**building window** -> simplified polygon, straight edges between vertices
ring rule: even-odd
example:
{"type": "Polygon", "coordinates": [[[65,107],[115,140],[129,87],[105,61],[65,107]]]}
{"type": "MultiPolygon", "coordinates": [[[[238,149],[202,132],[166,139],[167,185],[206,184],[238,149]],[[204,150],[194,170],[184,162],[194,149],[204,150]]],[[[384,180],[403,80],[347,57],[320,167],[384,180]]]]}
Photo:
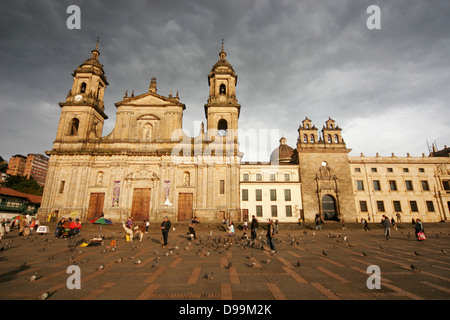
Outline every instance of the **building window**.
{"type": "Polygon", "coordinates": [[[393,168],[387,168],[387,172],[390,173],[394,172],[393,171],[393,168]]]}
{"type": "Polygon", "coordinates": [[[390,180],[389,182],[391,192],[392,191],[397,191],[397,185],[395,180],[390,180]]]}
{"type": "Polygon", "coordinates": [[[270,200],[272,201],[276,201],[277,199],[276,193],[276,189],[271,189],[270,192],[270,200]]]}
{"type": "Polygon", "coordinates": [[[278,216],[277,213],[277,207],[276,205],[272,205],[271,208],[271,215],[272,217],[276,217],[278,216]]]}
{"type": "Polygon", "coordinates": [[[290,205],[286,205],[286,217],[292,217],[292,206],[290,205]]]}
{"type": "Polygon", "coordinates": [[[244,173],[243,176],[243,181],[249,181],[249,174],[248,173],[244,173]]]}
{"type": "Polygon", "coordinates": [[[409,172],[409,168],[403,168],[403,172],[408,173],[409,172]]]}
{"type": "Polygon", "coordinates": [[[256,181],[262,181],[262,174],[258,173],[256,175],[256,181]]]}
{"type": "Polygon", "coordinates": [[[367,202],[365,201],[359,201],[360,203],[360,208],[361,212],[368,212],[367,206],[367,202]]]}
{"type": "Polygon", "coordinates": [[[446,193],[450,192],[450,180],[444,180],[442,181],[444,190],[448,192],[446,193]]]}
{"type": "Polygon", "coordinates": [[[220,180],[220,194],[225,194],[225,184],[224,180],[220,180]]]}
{"type": "Polygon", "coordinates": [[[59,189],[59,193],[63,193],[64,192],[65,182],[66,181],[61,181],[60,184],[59,189]]]}
{"type": "Polygon", "coordinates": [[[426,172],[425,171],[425,169],[423,168],[419,168],[419,172],[422,173],[426,172]]]}
{"type": "Polygon", "coordinates": [[[422,180],[421,182],[423,191],[428,191],[430,190],[429,185],[427,180],[422,180]]]}
{"type": "Polygon", "coordinates": [[[379,180],[374,180],[373,182],[374,190],[377,191],[381,191],[381,187],[380,182],[379,180]]]}
{"type": "Polygon", "coordinates": [[[303,142],[305,143],[309,142],[307,140],[307,136],[305,133],[303,136],[303,142]]]}
{"type": "Polygon", "coordinates": [[[377,172],[377,168],[371,168],[371,172],[377,172]]]}
{"type": "Polygon", "coordinates": [[[359,191],[364,191],[364,185],[362,180],[357,180],[356,182],[358,192],[359,191]]]}
{"type": "Polygon", "coordinates": [[[418,212],[418,208],[417,203],[416,201],[410,201],[410,207],[412,212],[418,212]]]}
{"type": "Polygon", "coordinates": [[[408,191],[413,191],[414,189],[413,190],[413,185],[411,180],[406,180],[405,183],[407,192],[408,191]]]}
{"type": "Polygon", "coordinates": [[[243,189],[242,192],[242,201],[248,201],[248,189],[243,189]]]}
{"type": "Polygon", "coordinates": [[[330,134],[328,134],[327,137],[327,141],[328,143],[332,143],[332,139],[330,134]]]}
{"type": "Polygon", "coordinates": [[[314,143],[315,142],[315,138],[314,135],[311,134],[310,137],[311,143],[314,143]]]}
{"type": "Polygon", "coordinates": [[[290,180],[290,174],[286,173],[284,175],[284,180],[285,182],[289,182],[290,180]]]}
{"type": "Polygon", "coordinates": [[[85,82],[84,81],[81,85],[80,89],[80,93],[85,93],[86,92],[86,88],[87,86],[85,82]]]}
{"type": "Polygon", "coordinates": [[[291,201],[291,190],[289,189],[285,189],[284,192],[285,197],[285,201],[291,201]]]}
{"type": "Polygon", "coordinates": [[[261,205],[257,205],[256,208],[256,215],[257,217],[261,217],[263,216],[263,212],[262,207],[261,205]]]}
{"type": "Polygon", "coordinates": [[[276,175],[272,173],[270,175],[270,181],[276,181],[276,175]]]}
{"type": "Polygon", "coordinates": [[[255,192],[256,197],[256,201],[262,201],[262,189],[257,189],[255,190],[256,194],[255,192]]]}
{"type": "Polygon", "coordinates": [[[355,172],[359,172],[357,173],[361,172],[361,169],[360,168],[355,168],[355,172]]]}
{"type": "Polygon", "coordinates": [[[335,143],[339,143],[339,140],[338,135],[334,135],[334,141],[335,143]]]}
{"type": "Polygon", "coordinates": [[[433,201],[426,201],[427,208],[428,212],[435,212],[434,205],[433,201]]]}
{"type": "Polygon", "coordinates": [[[401,212],[402,210],[400,201],[393,201],[394,209],[395,212],[401,212]]]}
{"type": "Polygon", "coordinates": [[[384,203],[383,201],[377,201],[377,206],[378,212],[385,212],[385,208],[384,203]]]}

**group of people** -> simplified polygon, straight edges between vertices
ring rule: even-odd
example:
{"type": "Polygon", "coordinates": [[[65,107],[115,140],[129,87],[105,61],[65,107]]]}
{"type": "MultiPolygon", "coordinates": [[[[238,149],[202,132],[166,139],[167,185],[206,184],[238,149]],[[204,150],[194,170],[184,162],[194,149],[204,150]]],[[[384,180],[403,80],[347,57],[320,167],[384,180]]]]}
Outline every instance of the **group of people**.
{"type": "MultiPolygon", "coordinates": [[[[382,216],[381,224],[383,225],[384,229],[384,236],[388,239],[390,236],[390,231],[391,227],[395,227],[396,230],[398,230],[397,224],[394,219],[394,218],[390,219],[385,215],[382,216]]],[[[422,223],[420,219],[416,219],[416,220],[412,219],[412,223],[414,227],[416,239],[420,241],[425,240],[424,229],[423,223],[422,223]]],[[[365,221],[365,226],[367,223],[367,221],[365,221]]]]}

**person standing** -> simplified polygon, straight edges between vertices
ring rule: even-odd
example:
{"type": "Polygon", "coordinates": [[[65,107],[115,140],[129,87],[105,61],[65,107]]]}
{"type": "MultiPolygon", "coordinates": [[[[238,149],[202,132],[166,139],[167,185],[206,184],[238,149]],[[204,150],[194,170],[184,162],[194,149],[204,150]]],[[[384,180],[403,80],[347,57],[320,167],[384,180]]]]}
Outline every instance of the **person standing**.
{"type": "Polygon", "coordinates": [[[227,241],[231,244],[234,244],[234,235],[235,231],[234,224],[231,220],[229,227],[228,228],[228,237],[229,241],[227,241]]]}
{"type": "Polygon", "coordinates": [[[251,240],[255,240],[256,241],[257,234],[257,230],[259,226],[259,223],[255,215],[252,215],[251,230],[251,240]]]}
{"type": "Polygon", "coordinates": [[[145,228],[145,233],[148,233],[149,225],[150,227],[150,222],[148,220],[144,220],[145,228]]]}
{"type": "Polygon", "coordinates": [[[267,236],[267,241],[271,250],[271,253],[276,253],[275,240],[275,227],[272,219],[269,219],[268,222],[268,226],[267,233],[266,238],[267,236]]]}
{"type": "Polygon", "coordinates": [[[422,223],[420,219],[417,219],[415,225],[414,224],[416,239],[420,241],[421,240],[425,240],[425,237],[419,236],[420,233],[424,234],[424,228],[422,223]]]}
{"type": "Polygon", "coordinates": [[[196,224],[200,223],[199,219],[198,217],[194,217],[194,219],[192,219],[189,225],[189,232],[191,236],[190,238],[193,237],[193,239],[197,239],[195,231],[195,228],[196,224]]]}
{"type": "Polygon", "coordinates": [[[363,219],[364,231],[365,231],[369,230],[370,232],[370,229],[368,225],[368,223],[366,219],[363,219]]]}
{"type": "Polygon", "coordinates": [[[161,229],[163,237],[163,242],[164,240],[163,247],[165,247],[167,246],[168,236],[171,226],[171,223],[168,217],[169,216],[165,216],[163,221],[161,224],[161,229]]]}
{"type": "Polygon", "coordinates": [[[72,251],[75,249],[77,236],[81,230],[81,222],[80,224],[78,217],[76,220],[70,223],[69,228],[70,229],[69,232],[68,236],[69,240],[68,245],[70,251],[72,251]]]}

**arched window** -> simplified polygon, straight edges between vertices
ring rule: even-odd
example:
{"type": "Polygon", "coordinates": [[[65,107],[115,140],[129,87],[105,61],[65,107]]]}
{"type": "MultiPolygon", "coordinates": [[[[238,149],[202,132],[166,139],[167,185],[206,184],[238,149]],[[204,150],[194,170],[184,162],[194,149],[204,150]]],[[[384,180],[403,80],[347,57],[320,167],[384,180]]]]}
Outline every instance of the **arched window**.
{"type": "Polygon", "coordinates": [[[225,84],[222,83],[219,88],[219,94],[226,94],[226,88],[225,84]]]}
{"type": "Polygon", "coordinates": [[[315,139],[313,134],[311,134],[310,137],[311,143],[314,143],[315,141],[315,139]]]}
{"type": "Polygon", "coordinates": [[[330,134],[328,134],[327,137],[327,141],[328,143],[332,143],[332,139],[330,134]]]}
{"type": "Polygon", "coordinates": [[[305,143],[309,142],[307,140],[307,136],[305,133],[303,136],[303,142],[305,143]]]}
{"type": "Polygon", "coordinates": [[[85,93],[86,91],[86,86],[87,86],[85,82],[84,81],[81,85],[80,89],[80,93],[85,93]]]}
{"type": "Polygon", "coordinates": [[[335,143],[339,143],[339,141],[338,134],[337,136],[335,133],[334,138],[335,143]]]}
{"type": "Polygon", "coordinates": [[[77,118],[73,118],[71,121],[69,128],[69,135],[73,136],[78,134],[79,126],[79,120],[77,118]]]}
{"type": "Polygon", "coordinates": [[[225,136],[227,133],[227,121],[224,119],[220,119],[218,123],[218,135],[221,136],[225,136]]]}

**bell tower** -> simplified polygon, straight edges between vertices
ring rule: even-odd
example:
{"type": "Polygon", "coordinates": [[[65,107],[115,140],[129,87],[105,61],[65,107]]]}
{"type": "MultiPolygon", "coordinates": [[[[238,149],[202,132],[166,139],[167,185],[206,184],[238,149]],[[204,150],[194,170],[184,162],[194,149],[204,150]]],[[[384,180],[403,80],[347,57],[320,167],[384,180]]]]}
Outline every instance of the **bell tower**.
{"type": "Polygon", "coordinates": [[[236,98],[236,94],[237,76],[231,64],[226,59],[226,54],[224,50],[224,43],[222,38],[222,49],[219,55],[219,59],[212,69],[208,77],[208,82],[210,89],[208,101],[205,105],[205,114],[207,121],[207,140],[214,140],[216,136],[226,136],[230,139],[230,135],[234,135],[234,141],[237,141],[238,120],[240,113],[240,106],[236,98]]]}
{"type": "Polygon", "coordinates": [[[104,120],[108,118],[104,112],[104,93],[105,89],[108,84],[103,68],[98,59],[100,53],[98,50],[99,40],[97,40],[95,49],[91,51],[91,57],[85,61],[72,73],[73,79],[72,87],[69,91],[65,102],[59,103],[61,110],[61,115],[56,137],[53,148],[54,151],[65,150],[81,150],[90,139],[94,141],[101,138],[104,120]]]}

